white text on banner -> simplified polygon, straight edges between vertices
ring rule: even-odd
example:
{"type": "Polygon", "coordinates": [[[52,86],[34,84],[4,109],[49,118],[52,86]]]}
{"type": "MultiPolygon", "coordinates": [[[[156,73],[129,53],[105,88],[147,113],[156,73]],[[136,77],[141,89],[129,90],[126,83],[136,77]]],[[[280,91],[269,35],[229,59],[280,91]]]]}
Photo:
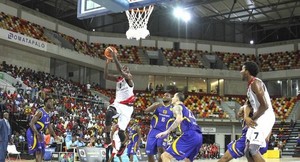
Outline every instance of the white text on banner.
{"type": "Polygon", "coordinates": [[[37,49],[44,51],[47,51],[47,43],[43,41],[38,40],[34,38],[29,37],[21,34],[10,31],[3,29],[0,28],[0,38],[6,40],[20,44],[37,49]]]}

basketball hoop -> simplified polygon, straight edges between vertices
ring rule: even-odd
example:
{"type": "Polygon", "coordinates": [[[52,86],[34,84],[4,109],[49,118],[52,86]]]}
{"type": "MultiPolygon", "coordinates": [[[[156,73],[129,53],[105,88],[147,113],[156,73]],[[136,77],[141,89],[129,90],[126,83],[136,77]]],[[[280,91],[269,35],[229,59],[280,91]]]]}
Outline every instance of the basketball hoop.
{"type": "Polygon", "coordinates": [[[144,39],[150,34],[149,30],[147,28],[147,24],[150,16],[154,8],[153,4],[149,6],[142,7],[144,8],[142,9],[138,9],[140,8],[128,10],[126,11],[126,15],[128,19],[129,24],[129,28],[126,33],[127,39],[131,39],[135,38],[137,40],[142,39],[140,38],[144,39]]]}

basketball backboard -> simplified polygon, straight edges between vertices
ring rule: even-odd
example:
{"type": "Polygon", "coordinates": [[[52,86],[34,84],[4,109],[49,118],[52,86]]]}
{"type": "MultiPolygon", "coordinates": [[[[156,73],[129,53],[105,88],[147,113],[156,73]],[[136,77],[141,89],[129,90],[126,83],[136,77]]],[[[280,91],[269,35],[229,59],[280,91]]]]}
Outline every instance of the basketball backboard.
{"type": "Polygon", "coordinates": [[[77,18],[80,19],[85,19],[109,14],[122,12],[130,9],[139,8],[145,6],[151,5],[152,4],[156,4],[168,1],[172,1],[170,0],[78,0],[77,13],[77,18]]]}

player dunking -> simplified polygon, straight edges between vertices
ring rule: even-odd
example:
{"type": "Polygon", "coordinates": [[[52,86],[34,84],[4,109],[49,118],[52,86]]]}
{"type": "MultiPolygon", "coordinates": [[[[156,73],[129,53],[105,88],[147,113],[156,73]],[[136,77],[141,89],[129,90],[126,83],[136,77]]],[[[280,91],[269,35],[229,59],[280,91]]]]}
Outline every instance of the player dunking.
{"type": "Polygon", "coordinates": [[[172,104],[174,105],[173,110],[174,115],[176,119],[173,123],[167,130],[156,135],[157,138],[162,138],[169,134],[170,132],[179,126],[180,128],[181,134],[166,150],[161,156],[163,162],[169,162],[174,158],[177,160],[193,161],[196,156],[198,153],[201,147],[203,140],[201,129],[198,125],[197,126],[196,120],[193,114],[187,107],[183,105],[183,101],[185,100],[184,95],[181,93],[176,93],[172,99],[172,104]]]}
{"type": "Polygon", "coordinates": [[[116,96],[113,104],[110,105],[107,110],[105,124],[106,126],[104,131],[106,132],[106,143],[110,143],[110,133],[112,121],[113,116],[114,117],[118,117],[118,122],[119,130],[118,134],[121,141],[121,146],[117,154],[117,156],[121,156],[126,148],[126,144],[124,142],[126,137],[125,132],[130,119],[133,112],[133,104],[135,100],[135,97],[133,92],[134,84],[133,79],[128,67],[124,65],[124,66],[121,65],[117,57],[117,52],[110,50],[114,62],[118,71],[121,75],[122,76],[118,76],[114,75],[108,73],[108,65],[111,61],[111,59],[107,59],[106,62],[105,70],[104,71],[104,75],[106,80],[115,81],[116,83],[116,96]]]}
{"type": "Polygon", "coordinates": [[[164,141],[165,138],[156,138],[156,135],[168,129],[171,124],[172,124],[174,120],[173,113],[171,107],[171,94],[169,93],[165,93],[163,97],[163,103],[157,102],[154,103],[146,109],[145,108],[145,112],[154,112],[151,121],[150,126],[150,130],[147,136],[146,153],[148,156],[148,162],[153,162],[155,161],[154,157],[157,153],[158,152],[159,153],[157,157],[159,162],[163,161],[162,160],[160,156],[165,150],[166,144],[164,141]]]}
{"type": "Polygon", "coordinates": [[[246,123],[249,127],[246,135],[247,141],[246,151],[245,151],[248,161],[261,162],[265,161],[259,151],[259,147],[266,147],[266,141],[265,141],[270,133],[275,122],[275,115],[272,107],[271,100],[269,94],[265,85],[261,80],[256,77],[259,71],[258,65],[254,62],[246,62],[242,67],[241,71],[242,79],[248,81],[247,97],[253,110],[253,117],[246,116],[244,119],[246,123]]]}

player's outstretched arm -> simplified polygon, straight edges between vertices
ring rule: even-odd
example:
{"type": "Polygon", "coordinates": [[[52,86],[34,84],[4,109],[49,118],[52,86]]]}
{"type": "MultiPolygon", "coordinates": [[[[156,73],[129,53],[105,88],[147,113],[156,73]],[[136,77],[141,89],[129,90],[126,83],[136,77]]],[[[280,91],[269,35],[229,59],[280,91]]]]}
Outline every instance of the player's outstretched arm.
{"type": "Polygon", "coordinates": [[[144,111],[147,112],[152,112],[158,108],[158,107],[162,106],[162,103],[158,102],[153,103],[151,106],[150,106],[145,109],[144,111]]]}
{"type": "Polygon", "coordinates": [[[107,58],[105,67],[104,72],[104,76],[106,80],[115,81],[117,80],[117,77],[113,75],[108,73],[108,65],[111,61],[112,60],[108,59],[107,58]]]}
{"type": "MultiPolygon", "coordinates": [[[[118,71],[125,79],[133,81],[132,80],[132,76],[131,74],[126,72],[122,70],[122,66],[120,62],[117,57],[117,53],[114,52],[116,51],[111,51],[111,53],[113,57],[113,59],[116,65],[116,67],[118,71]]],[[[130,82],[129,84],[131,84],[130,82]]]]}

